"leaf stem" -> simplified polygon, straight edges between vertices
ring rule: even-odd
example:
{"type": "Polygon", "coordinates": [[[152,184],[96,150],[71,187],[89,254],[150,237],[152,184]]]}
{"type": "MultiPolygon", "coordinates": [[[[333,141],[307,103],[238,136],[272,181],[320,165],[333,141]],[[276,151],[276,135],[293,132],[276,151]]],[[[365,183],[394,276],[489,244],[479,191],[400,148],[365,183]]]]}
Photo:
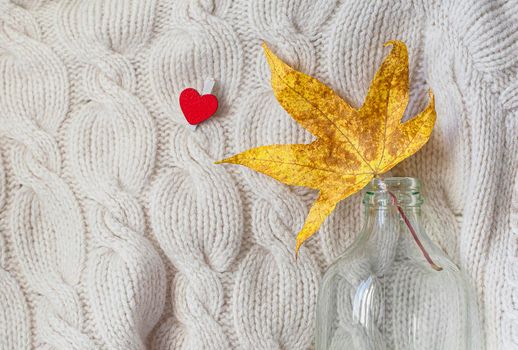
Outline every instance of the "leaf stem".
{"type": "Polygon", "coordinates": [[[393,204],[397,207],[398,212],[408,228],[414,240],[421,251],[424,257],[430,265],[434,270],[439,271],[444,270],[434,262],[431,257],[424,247],[410,221],[402,208],[398,203],[396,195],[390,191],[387,190],[388,194],[391,196],[393,204]]]}

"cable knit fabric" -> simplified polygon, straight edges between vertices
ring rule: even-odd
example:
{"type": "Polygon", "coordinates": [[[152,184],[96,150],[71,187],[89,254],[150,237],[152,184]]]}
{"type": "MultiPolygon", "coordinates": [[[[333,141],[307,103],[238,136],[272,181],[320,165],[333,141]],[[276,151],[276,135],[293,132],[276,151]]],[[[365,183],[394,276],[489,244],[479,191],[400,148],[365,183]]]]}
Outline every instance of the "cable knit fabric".
{"type": "Polygon", "coordinates": [[[382,44],[391,39],[403,40],[409,47],[411,98],[406,114],[413,115],[425,106],[429,87],[436,93],[437,124],[430,143],[391,173],[421,178],[426,191],[425,224],[435,240],[466,271],[477,292],[487,350],[518,350],[518,2],[514,0],[420,1],[294,0],[0,0],[0,349],[228,349],[289,350],[312,349],[315,307],[321,275],[353,240],[361,225],[360,194],[344,200],[326,221],[318,234],[303,247],[298,261],[293,257],[294,239],[316,194],[308,189],[289,187],[247,169],[213,163],[217,160],[255,146],[277,143],[308,143],[313,136],[297,125],[277,103],[269,84],[269,71],[259,44],[264,41],[288,63],[328,84],[353,106],[360,107],[376,70],[388,51],[382,44]],[[202,90],[204,79],[214,77],[220,106],[216,115],[193,130],[185,121],[178,104],[178,96],[186,86],[202,90]]]}

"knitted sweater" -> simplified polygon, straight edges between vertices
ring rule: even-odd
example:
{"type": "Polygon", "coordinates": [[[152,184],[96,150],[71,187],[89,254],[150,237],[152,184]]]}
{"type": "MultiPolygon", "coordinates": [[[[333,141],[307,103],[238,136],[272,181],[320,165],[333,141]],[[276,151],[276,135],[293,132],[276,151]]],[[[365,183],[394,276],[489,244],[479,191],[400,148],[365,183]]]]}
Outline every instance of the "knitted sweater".
{"type": "Polygon", "coordinates": [[[278,104],[269,85],[269,72],[259,44],[265,40],[276,54],[298,69],[325,82],[356,108],[361,105],[371,80],[388,50],[382,44],[391,39],[403,40],[409,47],[411,98],[406,115],[414,115],[426,105],[429,87],[436,96],[437,124],[430,141],[421,151],[398,166],[391,174],[420,177],[424,185],[427,202],[424,209],[426,230],[465,272],[477,291],[487,349],[518,350],[518,134],[518,2],[514,0],[374,1],[352,0],[217,0],[58,0],[0,0],[0,349],[311,349],[316,301],[321,274],[353,240],[361,225],[360,195],[342,201],[314,238],[303,247],[298,261],[293,258],[294,239],[316,194],[310,190],[286,186],[242,167],[214,165],[214,161],[261,144],[310,142],[313,137],[295,123],[278,104]],[[178,106],[178,94],[186,87],[202,88],[205,78],[214,77],[220,106],[216,115],[193,130],[189,128],[178,106]]]}

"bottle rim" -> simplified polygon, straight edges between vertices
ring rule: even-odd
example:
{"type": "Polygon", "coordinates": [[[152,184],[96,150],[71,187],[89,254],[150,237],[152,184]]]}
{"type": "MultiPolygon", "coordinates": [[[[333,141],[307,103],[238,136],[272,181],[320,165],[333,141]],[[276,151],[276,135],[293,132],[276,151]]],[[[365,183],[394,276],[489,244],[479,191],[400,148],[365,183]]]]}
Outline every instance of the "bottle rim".
{"type": "Polygon", "coordinates": [[[395,195],[400,206],[411,207],[418,207],[423,203],[423,199],[421,195],[421,184],[418,178],[410,177],[390,177],[382,179],[374,178],[365,188],[363,203],[368,206],[376,206],[380,207],[393,205],[392,197],[389,195],[388,191],[395,195]]]}
{"type": "Polygon", "coordinates": [[[372,179],[366,187],[366,191],[376,192],[382,189],[381,181],[386,185],[388,190],[398,190],[415,191],[420,192],[421,188],[421,184],[419,178],[409,177],[389,177],[382,179],[376,178],[372,179]]]}

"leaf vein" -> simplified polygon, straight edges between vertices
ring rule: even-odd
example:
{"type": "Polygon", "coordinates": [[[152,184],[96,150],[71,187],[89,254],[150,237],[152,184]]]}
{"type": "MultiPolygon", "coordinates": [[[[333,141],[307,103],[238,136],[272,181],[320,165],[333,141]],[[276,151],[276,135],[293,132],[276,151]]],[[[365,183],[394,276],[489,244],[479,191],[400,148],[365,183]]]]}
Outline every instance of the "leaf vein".
{"type": "MultiPolygon", "coordinates": [[[[326,113],[325,113],[301,94],[293,87],[286,82],[278,72],[274,65],[273,69],[278,78],[289,88],[296,94],[314,108],[326,119],[334,126],[351,145],[355,151],[361,158],[367,166],[371,169],[374,174],[376,172],[372,167],[367,161],[362,154],[353,143],[341,129],[341,128],[328,117],[326,113]]],[[[271,58],[271,55],[267,52],[266,54],[271,58]]]]}

